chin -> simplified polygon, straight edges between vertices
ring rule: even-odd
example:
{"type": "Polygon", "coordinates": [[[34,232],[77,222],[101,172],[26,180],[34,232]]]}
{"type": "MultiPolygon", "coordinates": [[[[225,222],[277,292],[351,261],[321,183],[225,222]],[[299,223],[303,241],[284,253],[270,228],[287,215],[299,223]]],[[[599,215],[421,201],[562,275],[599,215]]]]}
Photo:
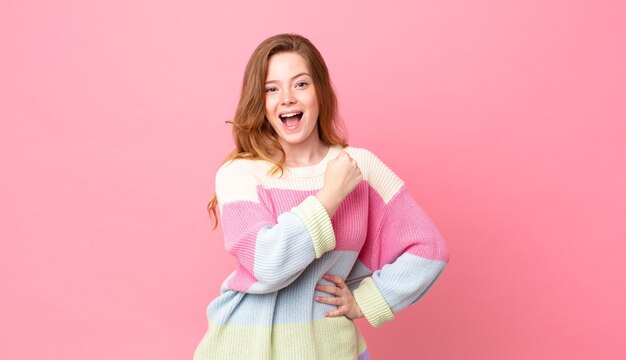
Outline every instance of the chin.
{"type": "Polygon", "coordinates": [[[306,139],[307,138],[295,137],[283,137],[282,139],[284,143],[291,145],[295,145],[303,143],[306,139]]]}
{"type": "Polygon", "coordinates": [[[280,142],[291,146],[300,144],[306,142],[313,136],[317,134],[317,127],[309,128],[311,125],[306,118],[300,120],[299,128],[295,132],[291,132],[287,131],[283,128],[282,123],[277,124],[280,131],[276,131],[280,139],[280,142]]]}

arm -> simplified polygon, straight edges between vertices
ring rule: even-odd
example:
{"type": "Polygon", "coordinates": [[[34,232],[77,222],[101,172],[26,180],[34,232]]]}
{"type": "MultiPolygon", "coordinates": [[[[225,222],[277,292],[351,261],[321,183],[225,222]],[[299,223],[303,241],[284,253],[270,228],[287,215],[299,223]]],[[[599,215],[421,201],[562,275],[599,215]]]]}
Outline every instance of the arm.
{"type": "Polygon", "coordinates": [[[258,195],[258,182],[245,166],[245,162],[234,161],[225,163],[218,171],[216,177],[216,193],[218,199],[226,251],[237,259],[237,269],[229,278],[227,287],[233,290],[252,293],[266,293],[276,291],[288,285],[295,280],[312,261],[335,247],[334,233],[330,219],[322,203],[314,196],[310,196],[289,211],[279,215],[275,220],[271,212],[258,195]]]}
{"type": "Polygon", "coordinates": [[[448,263],[448,252],[443,238],[432,222],[411,196],[402,181],[386,166],[371,153],[370,166],[368,175],[370,186],[370,224],[366,242],[359,256],[359,260],[347,280],[351,287],[357,303],[370,324],[377,327],[388,321],[393,319],[393,313],[401,310],[420,299],[434,283],[448,263]],[[355,286],[355,279],[361,278],[370,271],[372,276],[366,277],[355,286]]]}

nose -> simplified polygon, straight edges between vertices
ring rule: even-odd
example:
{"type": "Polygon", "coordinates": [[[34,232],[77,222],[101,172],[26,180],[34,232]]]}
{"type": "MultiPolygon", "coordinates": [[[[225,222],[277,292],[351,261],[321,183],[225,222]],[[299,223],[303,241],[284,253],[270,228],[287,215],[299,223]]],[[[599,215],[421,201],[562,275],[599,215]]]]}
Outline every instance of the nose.
{"type": "Polygon", "coordinates": [[[283,105],[287,105],[294,104],[296,101],[291,92],[291,91],[288,90],[283,92],[282,103],[283,105]]]}

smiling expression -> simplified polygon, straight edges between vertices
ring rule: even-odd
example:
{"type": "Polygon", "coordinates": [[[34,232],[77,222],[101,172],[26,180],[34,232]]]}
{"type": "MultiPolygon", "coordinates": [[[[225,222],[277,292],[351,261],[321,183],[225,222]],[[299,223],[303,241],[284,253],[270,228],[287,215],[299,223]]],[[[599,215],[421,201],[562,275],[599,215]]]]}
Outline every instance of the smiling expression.
{"type": "Polygon", "coordinates": [[[285,147],[319,139],[317,124],[319,109],[318,102],[312,78],[305,59],[295,52],[285,52],[272,55],[269,60],[267,76],[265,86],[265,116],[279,137],[279,142],[285,147]]]}

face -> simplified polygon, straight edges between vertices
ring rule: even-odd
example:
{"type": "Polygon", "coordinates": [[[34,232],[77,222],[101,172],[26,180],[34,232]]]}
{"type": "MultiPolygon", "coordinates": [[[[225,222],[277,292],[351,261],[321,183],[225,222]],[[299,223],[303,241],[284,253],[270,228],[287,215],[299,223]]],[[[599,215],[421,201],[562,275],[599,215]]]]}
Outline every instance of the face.
{"type": "Polygon", "coordinates": [[[293,52],[277,53],[269,58],[268,71],[265,86],[265,116],[279,136],[279,141],[284,149],[294,145],[310,143],[319,140],[317,128],[317,122],[319,110],[315,89],[310,72],[303,57],[293,52]]]}

